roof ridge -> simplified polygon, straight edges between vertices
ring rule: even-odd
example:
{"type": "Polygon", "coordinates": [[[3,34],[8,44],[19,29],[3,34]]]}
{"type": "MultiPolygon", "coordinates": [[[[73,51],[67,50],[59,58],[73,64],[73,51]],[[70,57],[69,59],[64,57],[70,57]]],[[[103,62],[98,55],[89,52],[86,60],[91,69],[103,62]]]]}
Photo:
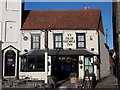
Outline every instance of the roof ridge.
{"type": "Polygon", "coordinates": [[[85,9],[87,10],[83,9],[66,9],[64,10],[30,10],[33,11],[91,11],[102,10],[100,9],[85,9]]]}

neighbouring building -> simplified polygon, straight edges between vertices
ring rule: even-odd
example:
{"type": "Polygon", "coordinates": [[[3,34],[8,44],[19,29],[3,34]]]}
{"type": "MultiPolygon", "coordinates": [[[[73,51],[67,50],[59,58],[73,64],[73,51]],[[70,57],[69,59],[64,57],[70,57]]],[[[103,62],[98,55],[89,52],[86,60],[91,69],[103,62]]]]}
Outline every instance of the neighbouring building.
{"type": "Polygon", "coordinates": [[[101,10],[99,9],[92,9],[88,8],[81,10],[33,10],[31,11],[22,9],[22,4],[21,0],[19,1],[21,2],[13,2],[15,3],[7,2],[0,2],[0,3],[2,14],[0,14],[1,30],[0,35],[1,33],[2,47],[2,64],[3,70],[2,74],[3,78],[22,78],[23,76],[33,78],[37,78],[40,80],[45,80],[45,83],[47,83],[47,77],[50,75],[54,76],[58,78],[58,80],[61,80],[69,77],[71,73],[76,73],[77,77],[82,79],[84,75],[84,70],[88,69],[90,74],[94,73],[97,79],[98,80],[109,75],[110,73],[109,53],[104,43],[104,31],[102,21],[101,10]]]}
{"type": "Polygon", "coordinates": [[[11,0],[1,0],[0,3],[0,12],[1,10],[0,15],[0,41],[4,42],[2,44],[2,49],[1,47],[2,53],[2,77],[5,78],[3,77],[9,78],[13,78],[17,77],[19,71],[17,71],[17,69],[19,66],[18,61],[19,63],[19,51],[21,50],[20,48],[21,44],[20,46],[21,30],[20,32],[21,26],[21,19],[22,9],[22,5],[21,0],[18,0],[18,2],[11,2],[11,0]]]}
{"type": "Polygon", "coordinates": [[[120,89],[120,72],[119,74],[120,70],[120,0],[116,0],[116,2],[113,2],[113,34],[114,42],[114,46],[116,57],[116,63],[117,71],[117,75],[119,87],[120,89]]]}
{"type": "Polygon", "coordinates": [[[110,65],[111,73],[116,74],[115,69],[116,68],[115,63],[116,63],[115,56],[115,51],[116,50],[113,49],[109,50],[109,52],[110,58],[109,56],[110,61],[110,65]]]}

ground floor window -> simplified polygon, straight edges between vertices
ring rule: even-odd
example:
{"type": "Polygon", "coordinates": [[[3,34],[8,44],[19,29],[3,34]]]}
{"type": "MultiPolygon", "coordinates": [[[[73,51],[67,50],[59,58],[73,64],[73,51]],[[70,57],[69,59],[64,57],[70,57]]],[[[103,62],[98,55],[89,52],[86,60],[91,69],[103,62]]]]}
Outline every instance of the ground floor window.
{"type": "Polygon", "coordinates": [[[94,62],[92,60],[94,59],[91,57],[85,57],[84,64],[84,68],[85,70],[88,69],[89,73],[93,73],[93,66],[91,62],[94,62]]]}
{"type": "Polygon", "coordinates": [[[68,79],[73,72],[77,77],[78,75],[78,56],[71,56],[63,55],[65,56],[61,55],[63,56],[52,56],[51,59],[51,64],[52,62],[51,67],[51,72],[52,76],[55,76],[59,82],[60,79],[61,80],[68,79]]]}
{"type": "Polygon", "coordinates": [[[26,71],[28,72],[39,71],[45,71],[45,60],[44,56],[25,56],[27,57],[22,57],[21,60],[21,71],[25,71],[24,72],[26,71]]]}

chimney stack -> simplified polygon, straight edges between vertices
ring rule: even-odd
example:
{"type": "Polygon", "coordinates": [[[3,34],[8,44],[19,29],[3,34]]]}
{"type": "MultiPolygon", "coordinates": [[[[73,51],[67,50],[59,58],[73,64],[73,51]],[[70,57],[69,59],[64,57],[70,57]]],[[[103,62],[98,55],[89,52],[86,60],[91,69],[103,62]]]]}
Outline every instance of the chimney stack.
{"type": "Polygon", "coordinates": [[[84,10],[88,10],[86,9],[90,10],[90,7],[86,7],[85,5],[84,10]]]}
{"type": "Polygon", "coordinates": [[[86,8],[89,10],[90,10],[90,7],[86,8]]]}
{"type": "Polygon", "coordinates": [[[87,10],[87,7],[85,5],[84,10],[87,10]]]}

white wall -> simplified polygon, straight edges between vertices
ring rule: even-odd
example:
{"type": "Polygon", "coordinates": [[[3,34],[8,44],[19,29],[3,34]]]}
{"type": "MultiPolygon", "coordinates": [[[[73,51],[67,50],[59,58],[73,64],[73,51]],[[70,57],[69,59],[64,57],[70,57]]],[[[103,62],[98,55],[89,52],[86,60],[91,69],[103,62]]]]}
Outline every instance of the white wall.
{"type": "MultiPolygon", "coordinates": [[[[53,36],[54,33],[63,33],[63,41],[64,41],[68,34],[71,34],[71,38],[72,36],[75,42],[72,43],[72,46],[67,46],[67,43],[63,42],[63,50],[64,49],[70,49],[68,48],[76,49],[76,33],[85,33],[86,35],[86,48],[87,50],[91,50],[91,48],[92,48],[96,49],[94,51],[94,53],[98,54],[98,32],[95,30],[52,30],[50,31],[52,32],[48,31],[48,48],[50,49],[54,49],[54,45],[53,36]],[[90,40],[90,35],[92,38],[92,40],[90,40]]],[[[28,51],[31,50],[31,34],[40,34],[40,49],[45,49],[44,44],[45,40],[44,42],[45,36],[44,36],[45,34],[46,33],[40,30],[21,30],[21,36],[22,34],[21,41],[21,45],[22,43],[21,48],[22,48],[21,50],[21,54],[25,53],[24,50],[27,49],[28,51]],[[28,38],[28,40],[23,40],[24,36],[27,36],[28,38]]],[[[20,72],[20,76],[23,75],[27,75],[35,78],[36,77],[40,79],[43,78],[45,79],[46,77],[46,72],[28,72],[30,73],[26,72],[20,72]]],[[[80,67],[81,66],[80,63],[78,67],[79,73],[79,78],[83,78],[84,74],[84,64],[82,64],[83,68],[81,70],[80,67]]],[[[84,63],[84,56],[79,56],[79,60],[83,60],[84,63]]],[[[51,74],[51,70],[50,70],[47,75],[50,75],[51,74]]],[[[96,73],[95,73],[97,77],[97,70],[95,70],[96,73]]],[[[51,58],[49,57],[50,62],[51,62],[51,58]]],[[[50,68],[52,66],[49,66],[49,70],[50,68]]]]}
{"type": "Polygon", "coordinates": [[[86,39],[86,49],[91,50],[91,48],[92,48],[96,49],[93,51],[98,54],[98,34],[96,30],[51,30],[51,32],[49,34],[49,39],[48,37],[49,40],[47,41],[51,41],[47,44],[49,45],[49,49],[54,49],[54,48],[53,44],[54,46],[53,41],[53,34],[56,33],[63,33],[63,41],[64,41],[67,36],[68,38],[68,34],[69,34],[73,35],[70,37],[73,37],[75,42],[71,44],[73,45],[71,46],[67,45],[67,43],[63,42],[63,48],[63,49],[67,49],[71,48],[72,49],[76,49],[76,33],[85,33],[86,37],[85,35],[86,39]],[[93,39],[94,40],[90,40],[90,35],[93,39]]]}
{"type": "MultiPolygon", "coordinates": [[[[0,0],[0,39],[3,43],[2,44],[2,50],[10,45],[11,45],[19,50],[20,50],[20,46],[21,42],[20,44],[21,35],[20,37],[21,33],[20,31],[21,27],[21,9],[22,3],[21,1],[23,0],[18,0],[15,2],[14,3],[12,2],[8,4],[9,3],[5,2],[9,0],[0,0]]],[[[2,67],[3,71],[3,77],[4,75],[4,71],[5,57],[4,58],[5,53],[4,51],[3,56],[3,69],[2,67]]],[[[16,68],[15,76],[17,72],[17,57],[16,58],[16,63],[15,70],[16,68]]],[[[18,51],[14,50],[16,54],[16,56],[17,56],[17,52],[18,51]]],[[[7,50],[11,49],[12,48],[8,48],[7,50]]]]}
{"type": "Polygon", "coordinates": [[[2,21],[2,0],[0,0],[0,11],[1,9],[0,16],[0,21],[2,21]]]}
{"type": "Polygon", "coordinates": [[[40,34],[40,49],[45,49],[44,44],[44,32],[43,32],[39,30],[23,30],[25,31],[21,31],[21,37],[22,35],[21,40],[21,53],[24,53],[24,50],[27,49],[28,51],[31,50],[31,34],[40,34]],[[28,40],[24,41],[26,40],[23,39],[25,35],[26,36],[28,37],[28,40]]]}
{"type": "Polygon", "coordinates": [[[21,39],[20,35],[21,21],[21,7],[22,3],[20,2],[23,0],[16,0],[19,2],[9,3],[9,7],[8,5],[7,7],[8,3],[6,3],[6,0],[2,0],[2,6],[0,2],[0,9],[2,14],[0,14],[0,18],[2,19],[0,19],[2,23],[2,32],[1,30],[2,34],[1,33],[2,37],[3,38],[1,38],[4,43],[3,42],[3,47],[2,47],[3,49],[8,46],[11,45],[15,47],[20,50],[20,37],[21,39]],[[7,25],[7,22],[15,22],[14,26],[13,24],[11,24],[7,25]],[[8,25],[9,26],[13,28],[12,30],[8,29],[8,25]],[[14,28],[14,32],[13,30],[14,28]],[[10,40],[11,39],[13,40],[10,40]]]}
{"type": "Polygon", "coordinates": [[[99,31],[100,39],[100,56],[101,60],[100,58],[101,62],[100,66],[101,78],[108,76],[109,74],[110,76],[110,70],[109,66],[110,68],[109,57],[109,53],[107,49],[104,44],[104,35],[100,32],[99,31]]]}
{"type": "MultiPolygon", "coordinates": [[[[72,43],[72,46],[68,46],[67,43],[63,42],[63,47],[63,49],[67,49],[71,48],[72,49],[76,49],[76,33],[85,33],[86,35],[86,49],[92,52],[91,49],[92,48],[94,48],[93,54],[94,53],[98,54],[98,32],[95,30],[52,30],[50,31],[52,32],[48,31],[48,48],[50,49],[54,49],[54,45],[53,36],[54,33],[63,33],[63,40],[64,42],[65,38],[69,35],[67,34],[71,34],[71,38],[72,36],[75,42],[72,43]],[[90,38],[91,36],[93,40],[90,40],[90,38]]],[[[22,47],[22,51],[21,53],[25,52],[24,51],[24,49],[30,50],[31,48],[31,34],[36,33],[36,34],[39,33],[40,35],[40,49],[45,49],[44,44],[45,40],[44,42],[45,35],[44,37],[44,32],[43,32],[39,30],[21,30],[22,38],[21,36],[22,47]],[[28,40],[27,41],[23,40],[23,37],[26,36],[28,37],[28,40]]]]}
{"type": "Polygon", "coordinates": [[[79,72],[79,79],[83,79],[84,75],[84,56],[79,56],[79,61],[82,60],[83,62],[83,64],[79,64],[78,68],[79,72]],[[79,67],[82,66],[82,69],[79,67]]]}

